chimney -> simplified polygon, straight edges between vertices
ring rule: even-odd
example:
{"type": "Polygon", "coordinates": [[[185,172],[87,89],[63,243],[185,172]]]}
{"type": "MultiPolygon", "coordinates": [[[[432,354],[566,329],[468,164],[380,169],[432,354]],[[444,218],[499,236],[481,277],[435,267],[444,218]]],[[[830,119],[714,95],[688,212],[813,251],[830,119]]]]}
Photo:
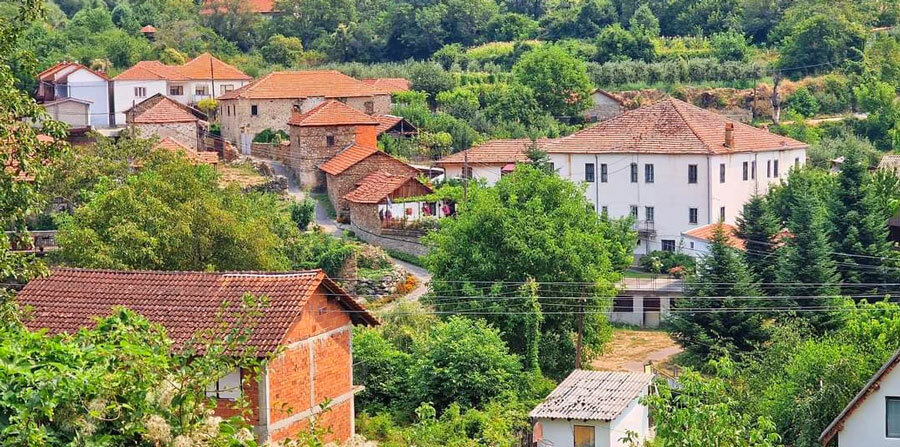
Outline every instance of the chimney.
{"type": "Polygon", "coordinates": [[[729,122],[725,124],[725,140],[724,144],[726,147],[733,148],[734,146],[734,128],[733,123],[729,122]]]}

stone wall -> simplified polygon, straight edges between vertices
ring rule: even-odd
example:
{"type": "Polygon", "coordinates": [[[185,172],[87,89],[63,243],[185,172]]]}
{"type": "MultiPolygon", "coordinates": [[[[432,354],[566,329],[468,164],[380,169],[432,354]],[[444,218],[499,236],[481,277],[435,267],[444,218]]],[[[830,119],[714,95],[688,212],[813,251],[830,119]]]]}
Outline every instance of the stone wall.
{"type": "Polygon", "coordinates": [[[384,153],[379,151],[347,169],[337,176],[327,174],[327,187],[329,198],[339,213],[348,209],[348,204],[343,198],[346,194],[355,189],[357,185],[364,177],[376,172],[381,172],[396,175],[416,175],[418,171],[405,163],[384,153]]]}
{"type": "Polygon", "coordinates": [[[425,256],[428,252],[426,247],[421,241],[421,236],[415,236],[405,235],[410,233],[400,230],[383,231],[383,234],[377,234],[359,226],[351,220],[351,228],[360,239],[368,243],[379,246],[383,248],[397,251],[417,256],[425,256]]]}
{"type": "Polygon", "coordinates": [[[161,140],[169,137],[195,150],[199,148],[198,133],[198,127],[197,122],[184,122],[182,123],[139,124],[134,125],[135,129],[144,137],[157,137],[161,140]]]}
{"type": "Polygon", "coordinates": [[[300,183],[303,187],[313,189],[326,187],[325,172],[320,171],[319,166],[352,144],[356,141],[356,126],[320,126],[310,127],[290,126],[290,146],[289,155],[286,164],[298,170],[300,183]],[[334,143],[330,147],[327,143],[327,138],[330,134],[334,137],[334,143]]]}
{"type": "Polygon", "coordinates": [[[288,142],[280,143],[251,143],[251,155],[256,157],[279,161],[286,164],[290,154],[290,146],[288,142]]]}

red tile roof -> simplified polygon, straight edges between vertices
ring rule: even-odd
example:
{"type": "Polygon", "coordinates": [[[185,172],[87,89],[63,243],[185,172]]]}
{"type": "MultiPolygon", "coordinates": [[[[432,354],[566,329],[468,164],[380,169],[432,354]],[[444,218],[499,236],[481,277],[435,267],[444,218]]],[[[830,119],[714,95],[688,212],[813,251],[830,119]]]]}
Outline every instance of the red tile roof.
{"type": "Polygon", "coordinates": [[[373,118],[377,120],[379,124],[376,128],[377,135],[380,135],[390,130],[402,122],[403,124],[403,133],[414,133],[417,129],[402,117],[390,115],[374,115],[373,118]]]}
{"type": "Polygon", "coordinates": [[[335,70],[313,70],[309,71],[285,71],[273,72],[245,86],[221,95],[218,99],[224,100],[241,98],[252,99],[294,99],[314,97],[336,98],[353,97],[368,97],[386,93],[335,70]]]}
{"type": "Polygon", "coordinates": [[[410,90],[411,84],[409,80],[404,78],[368,78],[364,79],[361,79],[361,81],[382,91],[390,93],[404,92],[410,90]]]}
{"type": "Polygon", "coordinates": [[[167,65],[157,61],[141,61],[112,79],[119,81],[136,80],[166,80],[171,81],[204,80],[214,79],[219,80],[248,80],[252,78],[234,67],[216,58],[209,53],[204,53],[182,65],[167,65]]]}
{"type": "MultiPolygon", "coordinates": [[[[72,72],[82,69],[86,70],[108,81],[108,76],[104,73],[90,68],[82,64],[74,62],[60,62],[46,69],[37,75],[37,79],[45,81],[52,82],[55,74],[64,69],[70,67],[76,67],[72,72]]],[[[63,79],[68,76],[67,74],[63,79]]]]}
{"type": "Polygon", "coordinates": [[[743,250],[745,247],[745,241],[742,239],[737,237],[736,234],[737,229],[735,226],[725,223],[714,223],[692,229],[683,233],[684,235],[709,242],[713,241],[717,226],[721,225],[725,233],[729,246],[743,250]]]}
{"type": "Polygon", "coordinates": [[[131,108],[125,111],[128,123],[143,124],[153,124],[187,122],[195,122],[199,120],[197,113],[193,113],[192,109],[169,98],[160,94],[156,94],[131,108]]]}
{"type": "Polygon", "coordinates": [[[289,125],[304,127],[317,126],[363,125],[378,125],[379,123],[376,119],[345,104],[336,100],[327,100],[302,114],[298,113],[294,113],[288,122],[289,125]]]}
{"type": "MultiPolygon", "coordinates": [[[[469,164],[497,164],[504,165],[509,163],[524,162],[529,162],[526,152],[527,148],[532,144],[532,140],[527,138],[522,139],[507,139],[491,140],[463,151],[448,156],[436,162],[437,165],[448,164],[463,164],[467,156],[469,164]]],[[[536,141],[540,145],[545,144],[548,140],[544,139],[540,139],[536,141]]]]}
{"type": "Polygon", "coordinates": [[[804,143],[744,124],[732,121],[725,117],[673,98],[668,98],[648,106],[627,112],[565,137],[557,139],[547,144],[544,149],[550,153],[650,153],[673,154],[714,154],[807,148],[804,143]],[[734,127],[734,147],[725,146],[725,123],[732,123],[734,127]]]}
{"type": "Polygon", "coordinates": [[[365,204],[375,204],[379,203],[396,192],[400,188],[410,182],[413,182],[420,187],[421,193],[428,193],[432,191],[428,186],[421,183],[414,176],[407,176],[391,175],[386,173],[378,172],[366,176],[357,186],[357,188],[345,195],[344,199],[350,202],[365,204]]]}
{"type": "MultiPolygon", "coordinates": [[[[257,13],[270,13],[275,12],[275,0],[246,0],[245,3],[249,6],[251,11],[257,13]]],[[[204,8],[201,12],[201,14],[208,15],[213,13],[213,7],[211,4],[215,2],[212,0],[204,0],[204,8]]],[[[225,12],[227,7],[225,4],[215,6],[218,12],[225,12]]]]}
{"type": "Polygon", "coordinates": [[[353,144],[336,155],[320,166],[320,170],[332,175],[337,175],[359,162],[378,152],[378,148],[362,146],[357,144],[353,144]]]}
{"type": "Polygon", "coordinates": [[[48,277],[31,280],[16,297],[19,302],[32,308],[31,319],[25,322],[30,329],[46,328],[52,333],[73,332],[83,327],[91,326],[95,318],[105,316],[116,306],[124,306],[165,327],[169,337],[180,347],[200,330],[216,328],[220,307],[228,301],[228,312],[239,312],[241,299],[247,293],[268,298],[269,304],[261,309],[262,315],[256,319],[247,343],[259,355],[271,352],[280,345],[292,324],[297,320],[310,297],[321,285],[347,310],[355,323],[377,324],[377,320],[320,270],[276,273],[256,272],[217,273],[203,272],[170,272],[57,269],[48,277]]]}
{"type": "Polygon", "coordinates": [[[198,151],[192,148],[191,148],[179,141],[170,137],[166,137],[159,142],[155,148],[175,152],[184,152],[188,159],[195,163],[202,164],[217,165],[219,161],[217,153],[208,151],[198,151]]]}
{"type": "Polygon", "coordinates": [[[153,26],[149,24],[141,28],[140,31],[142,33],[153,33],[157,32],[157,29],[153,26]]]}

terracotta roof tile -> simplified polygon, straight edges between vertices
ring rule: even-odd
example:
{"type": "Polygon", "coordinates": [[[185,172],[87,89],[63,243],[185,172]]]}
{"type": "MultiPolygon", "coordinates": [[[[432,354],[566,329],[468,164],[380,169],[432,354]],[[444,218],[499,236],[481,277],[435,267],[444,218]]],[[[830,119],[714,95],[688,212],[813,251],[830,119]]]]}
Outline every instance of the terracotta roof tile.
{"type": "Polygon", "coordinates": [[[350,202],[357,203],[375,204],[379,203],[391,195],[408,182],[414,182],[423,188],[423,192],[431,192],[431,188],[421,183],[414,176],[401,176],[378,172],[366,176],[357,186],[357,188],[345,195],[344,199],[350,202]]]}
{"type": "Polygon", "coordinates": [[[721,225],[726,234],[729,246],[743,250],[745,247],[745,241],[742,239],[737,237],[736,234],[737,229],[735,226],[725,223],[715,223],[698,227],[682,233],[687,236],[706,241],[712,242],[717,227],[721,225]]]}
{"type": "Polygon", "coordinates": [[[368,97],[385,93],[356,79],[335,70],[312,70],[310,71],[285,71],[273,72],[241,88],[226,93],[217,98],[223,100],[243,98],[250,99],[293,99],[315,97],[335,98],[352,97],[368,97]]]}
{"type": "Polygon", "coordinates": [[[219,161],[217,153],[208,151],[198,151],[192,148],[191,148],[179,141],[170,137],[166,137],[159,142],[155,148],[175,152],[184,152],[185,156],[195,164],[202,164],[217,165],[219,161]]]}
{"type": "Polygon", "coordinates": [[[363,125],[378,125],[379,123],[376,119],[349,106],[339,101],[333,100],[327,100],[306,112],[302,114],[298,113],[294,113],[288,122],[289,125],[304,127],[315,126],[363,125]]]}
{"type": "Polygon", "coordinates": [[[92,325],[95,318],[109,315],[111,309],[117,306],[124,306],[165,327],[170,338],[178,345],[185,343],[198,331],[215,327],[220,307],[227,300],[231,312],[238,311],[241,296],[248,293],[269,298],[269,304],[263,308],[261,317],[257,318],[247,344],[256,349],[258,355],[271,352],[279,345],[315,290],[321,286],[336,297],[357,323],[377,324],[376,320],[351,297],[319,270],[277,273],[250,272],[228,273],[126,271],[67,269],[55,269],[49,277],[31,280],[17,296],[19,302],[32,308],[33,312],[26,325],[33,329],[47,328],[51,333],[72,332],[92,325]]]}
{"type": "Polygon", "coordinates": [[[320,170],[332,175],[337,175],[359,162],[378,152],[378,148],[362,146],[357,144],[353,144],[342,151],[320,166],[320,170]]]}
{"type": "Polygon", "coordinates": [[[90,68],[82,64],[74,62],[60,62],[36,75],[37,79],[50,82],[54,81],[55,74],[64,69],[71,67],[76,67],[64,76],[57,80],[63,80],[71,73],[81,69],[88,71],[100,77],[105,80],[108,80],[108,76],[104,73],[90,68]]]}
{"type": "Polygon", "coordinates": [[[360,81],[382,91],[393,94],[393,93],[409,91],[411,86],[410,80],[403,78],[365,78],[360,81]]]}
{"type": "MultiPolygon", "coordinates": [[[[270,13],[275,12],[275,0],[246,0],[245,3],[249,6],[251,11],[257,13],[270,13]]],[[[215,2],[211,0],[204,0],[204,8],[200,13],[205,15],[212,14],[213,10],[213,6],[211,4],[215,2]]],[[[227,7],[224,5],[220,5],[215,8],[224,13],[227,7]]]]}
{"type": "Polygon", "coordinates": [[[546,145],[545,150],[550,153],[660,153],[683,154],[723,154],[758,151],[807,148],[804,143],[744,124],[732,121],[725,117],[673,98],[668,98],[648,106],[627,112],[565,137],[557,139],[546,145]],[[725,146],[725,123],[732,123],[734,127],[734,147],[725,146]]]}
{"type": "Polygon", "coordinates": [[[195,122],[199,120],[197,114],[203,114],[198,111],[196,113],[190,108],[161,94],[156,94],[131,108],[125,111],[126,115],[126,119],[127,123],[144,124],[176,123],[183,122],[195,122]]]}
{"type": "Polygon", "coordinates": [[[234,67],[216,58],[208,53],[204,53],[182,65],[167,65],[157,61],[141,61],[121,73],[113,79],[118,81],[137,80],[166,80],[171,81],[204,80],[213,79],[212,74],[214,74],[216,80],[248,80],[252,78],[234,67]]]}
{"type": "Polygon", "coordinates": [[[149,24],[144,26],[140,29],[141,34],[142,33],[153,33],[157,32],[157,29],[153,26],[149,24]]]}
{"type": "Polygon", "coordinates": [[[380,135],[390,130],[402,122],[403,121],[404,133],[411,133],[416,131],[416,128],[402,117],[391,115],[374,115],[373,118],[377,120],[379,124],[376,128],[377,135],[380,135]]]}
{"type": "MultiPolygon", "coordinates": [[[[437,165],[448,164],[460,164],[464,163],[467,155],[469,164],[505,164],[521,162],[530,162],[526,154],[526,150],[532,143],[532,139],[507,139],[491,140],[463,151],[448,156],[436,162],[437,165]]],[[[550,140],[544,139],[540,139],[536,141],[540,147],[545,144],[550,140]]]]}

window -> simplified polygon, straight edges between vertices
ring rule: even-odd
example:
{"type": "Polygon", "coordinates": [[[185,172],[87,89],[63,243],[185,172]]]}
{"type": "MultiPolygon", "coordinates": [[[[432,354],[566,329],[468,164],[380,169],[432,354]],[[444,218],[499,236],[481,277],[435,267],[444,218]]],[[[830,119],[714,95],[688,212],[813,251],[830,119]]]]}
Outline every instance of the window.
{"type": "Polygon", "coordinates": [[[756,162],[755,160],[751,162],[751,177],[752,179],[756,179],[756,175],[757,167],[756,162]]]}
{"type": "Polygon", "coordinates": [[[771,160],[768,160],[767,163],[767,172],[766,176],[767,178],[771,177],[771,160]]]}
{"type": "Polygon", "coordinates": [[[749,163],[745,161],[742,165],[742,169],[743,181],[747,181],[749,177],[749,163]]]}
{"type": "Polygon", "coordinates": [[[197,85],[195,88],[195,95],[202,96],[206,96],[210,93],[209,92],[208,86],[204,85],[197,85]]]}
{"type": "Polygon", "coordinates": [[[638,216],[638,207],[635,205],[631,205],[630,208],[630,215],[634,218],[636,219],[638,216]]]}
{"type": "Polygon", "coordinates": [[[800,159],[799,157],[795,157],[794,164],[795,167],[799,167],[800,163],[800,159]]]}
{"type": "Polygon", "coordinates": [[[675,240],[667,239],[663,239],[662,241],[661,239],[662,249],[663,251],[672,252],[674,252],[676,247],[675,242],[675,240]]]}
{"type": "Polygon", "coordinates": [[[239,369],[235,369],[235,370],[224,376],[208,386],[206,390],[206,396],[221,399],[237,400],[241,395],[241,374],[239,369]]]}
{"type": "Polygon", "coordinates": [[[720,183],[725,183],[725,178],[726,168],[724,163],[723,163],[719,165],[719,177],[720,183]]]}
{"type": "Polygon", "coordinates": [[[330,147],[335,145],[335,139],[334,135],[329,133],[329,134],[326,135],[326,146],[328,146],[330,147]]]}
{"type": "Polygon", "coordinates": [[[602,206],[601,209],[602,211],[600,212],[604,215],[608,215],[608,206],[602,206]]]}
{"type": "Polygon", "coordinates": [[[595,429],[593,426],[573,425],[574,443],[574,447],[596,447],[595,440],[595,429]]]}
{"type": "Polygon", "coordinates": [[[886,437],[891,438],[900,438],[900,397],[886,397],[886,437]]]}
{"type": "Polygon", "coordinates": [[[630,175],[631,183],[637,183],[638,181],[638,167],[637,163],[631,163],[630,168],[630,175]]]}
{"type": "Polygon", "coordinates": [[[585,181],[591,183],[595,181],[595,165],[592,163],[586,163],[585,166],[585,181]]]}
{"type": "Polygon", "coordinates": [[[251,116],[258,116],[258,106],[256,105],[251,105],[251,116]]]}
{"type": "Polygon", "coordinates": [[[555,164],[552,162],[550,162],[549,165],[551,172],[555,172],[555,164]]]}
{"type": "Polygon", "coordinates": [[[613,300],[613,312],[634,312],[634,298],[629,296],[624,296],[622,297],[615,297],[613,300]]]}
{"type": "Polygon", "coordinates": [[[692,164],[688,165],[688,183],[691,184],[696,184],[698,181],[698,166],[695,164],[692,164]]]}
{"type": "Polygon", "coordinates": [[[220,93],[225,93],[234,90],[234,85],[232,84],[222,84],[224,85],[220,85],[220,93]]]}
{"type": "Polygon", "coordinates": [[[720,221],[725,221],[725,207],[723,206],[724,207],[720,207],[720,221]]]}
{"type": "Polygon", "coordinates": [[[146,97],[146,88],[144,87],[134,87],[134,96],[137,97],[146,97]]]}
{"type": "Polygon", "coordinates": [[[697,224],[698,222],[698,208],[689,208],[689,223],[692,224],[697,224]]]}
{"type": "Polygon", "coordinates": [[[647,222],[654,222],[654,207],[648,206],[646,207],[645,208],[645,218],[647,222]]]}
{"type": "Polygon", "coordinates": [[[654,181],[654,165],[652,164],[645,164],[645,183],[653,183],[654,181]]]}
{"type": "Polygon", "coordinates": [[[174,85],[169,87],[169,95],[172,96],[182,96],[183,94],[183,86],[179,85],[174,85]]]}
{"type": "Polygon", "coordinates": [[[473,178],[473,168],[469,166],[467,166],[462,168],[462,176],[465,178],[469,179],[473,178]]]}
{"type": "Polygon", "coordinates": [[[366,101],[364,104],[365,113],[370,115],[374,114],[374,102],[372,101],[366,101]]]}
{"type": "Polygon", "coordinates": [[[608,169],[607,164],[601,164],[600,167],[600,182],[603,183],[607,183],[608,181],[608,169]]]}
{"type": "Polygon", "coordinates": [[[773,176],[777,178],[778,176],[779,178],[779,162],[778,160],[774,160],[773,163],[773,176]]]}

